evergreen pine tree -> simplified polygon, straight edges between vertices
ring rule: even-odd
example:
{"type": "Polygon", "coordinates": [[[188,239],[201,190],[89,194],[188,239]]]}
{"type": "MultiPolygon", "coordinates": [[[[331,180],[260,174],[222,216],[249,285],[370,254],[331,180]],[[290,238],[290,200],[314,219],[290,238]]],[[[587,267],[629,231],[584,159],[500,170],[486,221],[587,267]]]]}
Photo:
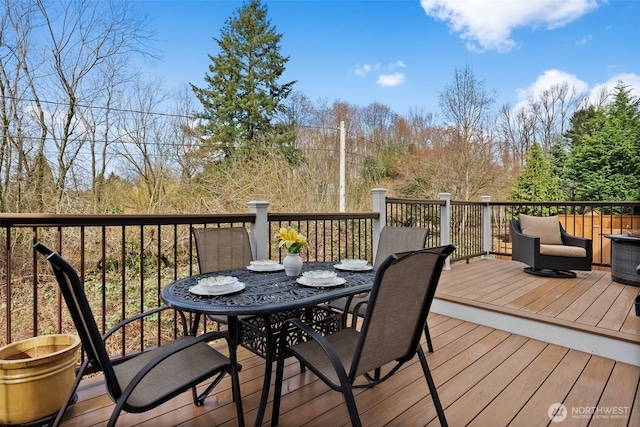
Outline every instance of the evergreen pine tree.
{"type": "Polygon", "coordinates": [[[618,200],[627,201],[640,200],[640,100],[630,95],[630,90],[619,83],[615,89],[613,102],[595,113],[589,113],[587,123],[582,123],[571,135],[571,149],[565,169],[565,176],[576,189],[576,200],[592,200],[599,201],[618,200]]]}
{"type": "Polygon", "coordinates": [[[282,111],[282,102],[290,93],[295,81],[283,84],[277,83],[285,70],[285,65],[290,58],[280,55],[280,42],[282,37],[271,24],[267,17],[267,7],[258,0],[252,0],[238,9],[235,14],[226,21],[219,38],[214,38],[221,50],[217,56],[208,55],[212,62],[205,77],[206,87],[202,88],[191,85],[195,95],[202,104],[204,111],[201,116],[206,120],[203,136],[205,144],[211,152],[223,152],[226,158],[238,150],[249,152],[261,141],[270,140],[259,135],[267,133],[272,129],[271,121],[278,112],[282,111]]]}
{"type": "Polygon", "coordinates": [[[561,200],[564,196],[560,185],[560,181],[558,175],[554,174],[551,162],[547,155],[543,152],[539,144],[535,141],[527,153],[524,166],[514,181],[512,189],[513,190],[512,199],[516,201],[554,201],[561,200]]]}

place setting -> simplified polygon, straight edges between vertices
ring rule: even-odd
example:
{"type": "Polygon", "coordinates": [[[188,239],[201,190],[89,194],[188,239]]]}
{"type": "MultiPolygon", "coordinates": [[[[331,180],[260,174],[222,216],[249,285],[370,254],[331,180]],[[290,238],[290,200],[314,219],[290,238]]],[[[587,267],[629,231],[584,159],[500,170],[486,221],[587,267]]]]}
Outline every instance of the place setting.
{"type": "Polygon", "coordinates": [[[304,286],[319,288],[325,288],[339,286],[346,283],[346,279],[337,276],[336,271],[322,270],[312,270],[303,272],[301,277],[297,278],[296,282],[304,286]]]}
{"type": "Polygon", "coordinates": [[[348,258],[342,260],[340,264],[334,264],[333,267],[339,270],[346,271],[356,272],[369,271],[373,269],[373,266],[368,264],[368,260],[360,259],[348,258]]]}
{"type": "Polygon", "coordinates": [[[284,265],[274,260],[255,260],[250,262],[250,264],[246,268],[251,271],[256,272],[275,272],[284,270],[284,265]]]}
{"type": "Polygon", "coordinates": [[[239,281],[238,278],[231,276],[211,276],[198,280],[197,284],[189,288],[189,292],[202,296],[218,296],[231,294],[242,291],[246,287],[245,283],[239,281]]]}

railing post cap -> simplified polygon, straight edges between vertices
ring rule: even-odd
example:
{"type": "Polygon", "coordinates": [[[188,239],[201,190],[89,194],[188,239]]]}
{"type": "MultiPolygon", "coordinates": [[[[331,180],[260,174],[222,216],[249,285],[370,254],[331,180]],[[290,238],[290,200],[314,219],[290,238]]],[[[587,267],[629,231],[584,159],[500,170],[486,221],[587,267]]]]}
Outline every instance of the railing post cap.
{"type": "Polygon", "coordinates": [[[252,207],[261,208],[267,207],[271,204],[270,203],[269,201],[262,201],[252,200],[247,203],[248,206],[252,207]]]}
{"type": "Polygon", "coordinates": [[[387,191],[387,189],[383,188],[373,188],[372,190],[371,188],[371,193],[375,194],[378,193],[386,193],[387,191]]]}

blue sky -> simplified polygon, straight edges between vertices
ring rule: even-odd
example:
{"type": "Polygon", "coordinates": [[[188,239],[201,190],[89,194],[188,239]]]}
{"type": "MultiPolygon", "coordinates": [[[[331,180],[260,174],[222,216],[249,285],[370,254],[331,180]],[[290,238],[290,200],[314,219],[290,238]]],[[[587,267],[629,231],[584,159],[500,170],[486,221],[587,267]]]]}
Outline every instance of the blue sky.
{"type": "MultiPolygon", "coordinates": [[[[508,102],[513,107],[555,84],[566,81],[581,93],[588,94],[604,86],[612,88],[619,79],[634,89],[634,95],[640,96],[640,0],[349,0],[262,0],[268,7],[268,16],[278,32],[282,34],[281,54],[291,57],[281,83],[297,80],[294,89],[302,92],[312,100],[341,101],[360,106],[380,102],[400,114],[416,109],[439,114],[438,95],[452,82],[454,71],[469,66],[479,80],[483,80],[487,91],[495,90],[497,95],[496,110],[508,102]]],[[[147,70],[150,77],[161,80],[168,89],[179,88],[189,83],[202,87],[210,61],[207,54],[216,55],[219,49],[212,37],[219,37],[225,21],[242,5],[242,1],[144,0],[136,3],[139,13],[148,19],[150,27],[155,30],[154,46],[163,58],[147,70]]]]}

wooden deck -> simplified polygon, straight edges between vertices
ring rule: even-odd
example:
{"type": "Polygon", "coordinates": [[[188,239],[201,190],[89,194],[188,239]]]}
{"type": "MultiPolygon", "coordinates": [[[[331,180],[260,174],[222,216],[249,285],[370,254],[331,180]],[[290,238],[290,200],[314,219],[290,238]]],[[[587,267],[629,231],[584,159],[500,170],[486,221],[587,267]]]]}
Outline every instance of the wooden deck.
{"type": "MultiPolygon", "coordinates": [[[[509,261],[479,260],[466,264],[456,264],[443,273],[429,326],[435,349],[427,358],[450,426],[640,426],[640,318],[635,316],[633,301],[640,289],[611,282],[610,273],[600,271],[582,272],[573,280],[537,278],[523,273],[521,264],[509,261]],[[621,351],[631,353],[607,357],[571,348],[581,346],[581,340],[572,337],[586,335],[621,344],[621,351]],[[564,403],[568,416],[562,423],[552,423],[548,415],[549,406],[564,403]],[[530,337],[541,331],[562,337],[568,346],[530,337]],[[455,312],[455,316],[436,313],[436,309],[455,312]],[[468,321],[464,317],[474,317],[490,325],[468,321]],[[521,327],[524,333],[509,331],[521,327]],[[500,327],[490,326],[497,321],[500,327]]],[[[387,382],[373,389],[356,389],[356,399],[364,426],[436,426],[438,422],[417,357],[387,382]]],[[[349,426],[348,415],[340,394],[329,389],[310,372],[301,373],[296,363],[289,361],[285,371],[280,426],[349,426]]],[[[230,384],[227,377],[200,408],[193,406],[187,393],[146,414],[121,414],[119,426],[236,426],[235,408],[231,400],[230,384]]],[[[105,425],[113,407],[105,392],[101,377],[82,380],[78,401],[67,413],[63,426],[105,425]]],[[[243,349],[238,354],[243,368],[240,375],[246,424],[253,425],[260,396],[264,360],[243,349]]],[[[270,425],[270,406],[263,425],[270,425]]]]}
{"type": "Polygon", "coordinates": [[[518,262],[487,259],[453,266],[451,270],[443,272],[432,311],[516,333],[640,366],[640,318],[635,315],[634,300],[640,291],[640,287],[625,285],[612,281],[609,271],[577,272],[577,277],[572,279],[554,279],[530,275],[523,272],[524,264],[518,262]]]}

